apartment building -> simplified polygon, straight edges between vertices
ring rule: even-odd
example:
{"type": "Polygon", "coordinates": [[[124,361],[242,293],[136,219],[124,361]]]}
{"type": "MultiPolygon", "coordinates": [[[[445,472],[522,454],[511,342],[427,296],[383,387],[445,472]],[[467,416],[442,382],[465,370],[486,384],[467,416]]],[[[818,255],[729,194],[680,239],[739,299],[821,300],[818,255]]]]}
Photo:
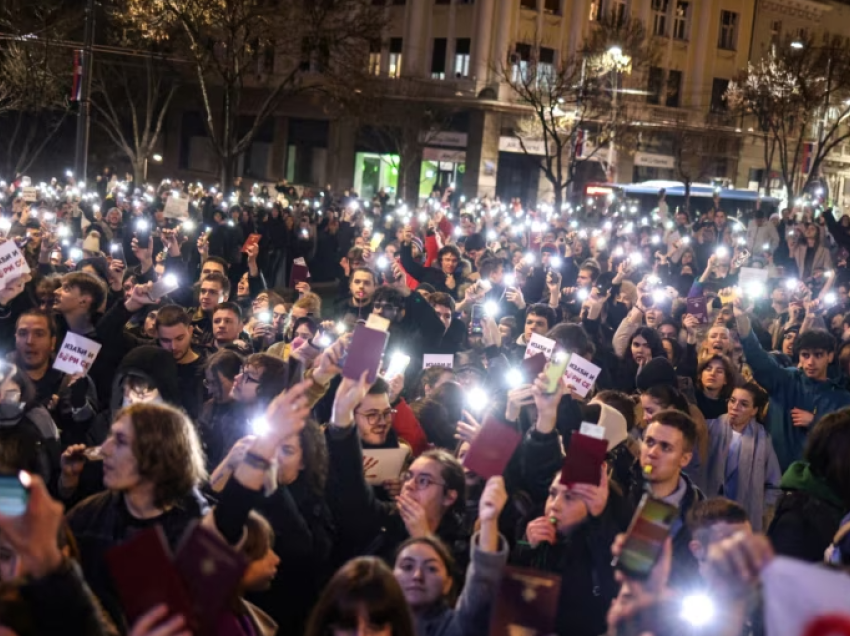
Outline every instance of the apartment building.
{"type": "MultiPolygon", "coordinates": [[[[416,170],[420,177],[419,192],[426,197],[433,186],[453,183],[468,196],[487,194],[533,200],[550,195],[535,158],[524,154],[516,137],[517,122],[529,113],[501,80],[504,64],[520,69],[533,59],[556,68],[560,61],[580,50],[599,18],[610,13],[641,19],[658,53],[656,64],[642,73],[623,77],[624,102],[638,132],[633,148],[617,148],[617,179],[624,182],[654,178],[676,178],[673,138],[684,130],[723,140],[712,145],[711,177],[742,181],[750,169],[739,164],[746,134],[727,113],[722,97],[729,80],[747,64],[757,27],[767,19],[756,10],[756,0],[385,0],[389,20],[382,41],[374,44],[366,61],[371,72],[391,82],[396,78],[418,82],[421,99],[441,100],[456,111],[449,128],[429,137],[416,170]]],[[[291,182],[357,189],[365,197],[383,187],[392,189],[397,181],[397,160],[370,140],[352,119],[339,117],[315,96],[288,103],[269,120],[239,167],[247,177],[269,180],[287,177],[291,182]]],[[[215,171],[199,113],[174,113],[166,146],[166,160],[186,174],[201,176],[215,171]]],[[[589,161],[582,174],[584,180],[605,180],[605,170],[589,161]]],[[[771,3],[821,4],[813,0],[767,0],[771,3]]],[[[527,149],[539,151],[541,144],[528,140],[527,149]]],[[[595,156],[605,160],[604,147],[595,156]]]]}

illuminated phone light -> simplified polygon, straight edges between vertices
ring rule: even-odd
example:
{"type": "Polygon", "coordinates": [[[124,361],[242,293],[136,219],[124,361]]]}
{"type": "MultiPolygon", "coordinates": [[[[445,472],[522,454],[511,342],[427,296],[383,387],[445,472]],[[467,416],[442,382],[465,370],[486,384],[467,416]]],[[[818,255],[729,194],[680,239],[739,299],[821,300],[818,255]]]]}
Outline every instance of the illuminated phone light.
{"type": "Polygon", "coordinates": [[[525,379],[522,373],[519,369],[511,368],[506,374],[506,381],[508,386],[512,388],[516,388],[525,383],[525,379]]]}
{"type": "Polygon", "coordinates": [[[268,422],[265,417],[260,417],[254,418],[251,422],[251,427],[253,435],[262,436],[266,434],[270,431],[270,427],[268,422]]]}

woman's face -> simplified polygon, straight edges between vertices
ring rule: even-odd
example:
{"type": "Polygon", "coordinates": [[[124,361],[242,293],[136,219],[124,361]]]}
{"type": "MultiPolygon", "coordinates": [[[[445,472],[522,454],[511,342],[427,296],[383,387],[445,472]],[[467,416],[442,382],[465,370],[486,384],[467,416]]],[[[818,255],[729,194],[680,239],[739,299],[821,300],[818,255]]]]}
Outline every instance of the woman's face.
{"type": "Polygon", "coordinates": [[[682,266],[689,265],[693,264],[694,257],[692,252],[686,250],[683,254],[680,262],[682,266]]]}
{"type": "Polygon", "coordinates": [[[264,591],[269,589],[273,580],[276,575],[280,559],[270,546],[263,557],[249,563],[242,578],[242,587],[248,591],[264,591]]]}
{"type": "Polygon", "coordinates": [[[302,444],[299,433],[286,437],[278,448],[277,455],[278,467],[277,478],[279,483],[283,485],[288,485],[293,483],[304,468],[302,444]]]}
{"type": "Polygon", "coordinates": [[[728,402],[727,411],[732,424],[741,427],[756,417],[757,409],[755,405],[755,398],[749,391],[739,388],[734,390],[728,402]]]}
{"type": "Polygon", "coordinates": [[[109,436],[102,446],[103,462],[103,482],[106,489],[119,492],[128,492],[144,482],[138,471],[138,461],[133,452],[133,446],[135,435],[134,428],[129,416],[125,415],[112,424],[109,436]]]}
{"type": "Polygon", "coordinates": [[[636,363],[641,364],[648,362],[652,356],[651,349],[646,339],[642,336],[638,335],[632,340],[631,349],[631,353],[633,358],[636,363]]]}
{"type": "Polygon", "coordinates": [[[268,311],[269,307],[269,297],[267,293],[263,292],[262,291],[252,303],[252,309],[255,314],[264,311],[268,311]]]}
{"type": "Polygon", "coordinates": [[[410,607],[415,611],[430,607],[437,603],[451,591],[452,580],[442,560],[432,547],[423,543],[415,543],[406,547],[398,556],[395,563],[394,574],[410,607]]]}
{"type": "Polygon", "coordinates": [[[714,326],[709,331],[706,338],[707,349],[713,353],[727,355],[731,352],[731,348],[732,344],[728,328],[720,326],[714,326]]]}
{"type": "Polygon", "coordinates": [[[586,519],[588,511],[584,502],[571,492],[569,488],[560,482],[560,471],[551,484],[545,507],[545,514],[548,519],[555,519],[556,532],[565,533],[586,519]]]}
{"type": "Polygon", "coordinates": [[[447,491],[443,479],[441,467],[439,463],[431,459],[420,457],[414,461],[409,470],[413,477],[402,484],[402,493],[412,498],[424,508],[428,519],[441,519],[443,514],[457,499],[457,491],[447,491]]]}
{"type": "Polygon", "coordinates": [[[666,408],[659,401],[645,394],[640,396],[641,404],[643,408],[645,424],[648,424],[652,417],[658,412],[666,408]]]}
{"type": "Polygon", "coordinates": [[[237,290],[237,296],[248,296],[250,293],[250,288],[248,280],[248,273],[246,272],[240,279],[238,283],[237,290]]]}
{"type": "Polygon", "coordinates": [[[816,226],[812,225],[807,225],[804,231],[804,236],[808,239],[813,239],[818,235],[818,230],[816,226]]]}
{"type": "Polygon", "coordinates": [[[368,613],[365,608],[362,608],[358,614],[356,625],[337,625],[329,627],[331,636],[393,636],[393,629],[390,623],[380,625],[376,624],[371,621],[368,613]]]}
{"type": "MultiPolygon", "coordinates": [[[[464,466],[464,475],[467,488],[474,488],[479,486],[483,480],[475,473],[464,466]]],[[[467,442],[463,442],[459,448],[457,454],[457,458],[461,463],[463,465],[464,460],[470,449],[470,444],[467,442]]]]}
{"type": "Polygon", "coordinates": [[[727,381],[726,373],[724,365],[718,360],[712,360],[703,370],[701,376],[701,381],[705,389],[715,391],[721,390],[726,385],[727,381]]]}
{"type": "Polygon", "coordinates": [[[229,401],[231,394],[234,382],[219,371],[213,368],[207,368],[205,371],[205,378],[204,383],[206,387],[210,392],[214,400],[220,403],[229,401]]]}

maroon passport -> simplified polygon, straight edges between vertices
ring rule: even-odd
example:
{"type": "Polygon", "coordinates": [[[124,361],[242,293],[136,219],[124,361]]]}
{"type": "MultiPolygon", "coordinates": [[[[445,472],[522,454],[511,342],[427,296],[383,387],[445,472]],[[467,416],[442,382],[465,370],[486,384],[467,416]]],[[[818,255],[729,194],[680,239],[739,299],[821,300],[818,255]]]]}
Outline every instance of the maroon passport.
{"type": "Polygon", "coordinates": [[[304,265],[297,264],[293,264],[292,267],[289,287],[294,288],[297,283],[309,281],[308,280],[310,276],[308,268],[304,265]]]}
{"type": "Polygon", "coordinates": [[[565,485],[580,483],[585,483],[598,486],[600,482],[601,467],[606,457],[608,443],[606,439],[597,439],[577,432],[573,432],[570,439],[570,444],[561,470],[561,483],[565,485]]]}
{"type": "Polygon", "coordinates": [[[707,300],[704,296],[687,298],[687,313],[696,316],[700,323],[704,324],[708,322],[707,300]]]}
{"type": "Polygon", "coordinates": [[[524,378],[527,383],[533,383],[539,374],[543,372],[547,362],[546,356],[542,353],[538,353],[530,357],[522,360],[521,367],[524,378]]]}
{"type": "Polygon", "coordinates": [[[374,384],[389,335],[387,332],[372,329],[363,325],[358,325],[353,333],[351,342],[346,353],[346,357],[342,372],[343,377],[355,380],[359,380],[364,371],[368,371],[368,382],[374,384]]]}
{"type": "Polygon", "coordinates": [[[486,480],[493,476],[503,475],[505,468],[520,442],[522,436],[518,431],[493,417],[489,415],[484,422],[480,431],[471,444],[468,452],[463,461],[464,466],[486,480]]]}

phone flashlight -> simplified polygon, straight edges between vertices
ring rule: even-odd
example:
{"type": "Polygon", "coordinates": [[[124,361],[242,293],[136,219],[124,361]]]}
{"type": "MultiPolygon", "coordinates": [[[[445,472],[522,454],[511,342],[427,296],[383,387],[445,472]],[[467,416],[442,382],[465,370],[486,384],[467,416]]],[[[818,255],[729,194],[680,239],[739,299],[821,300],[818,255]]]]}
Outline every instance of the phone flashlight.
{"type": "Polygon", "coordinates": [[[682,243],[686,245],[689,245],[691,242],[691,238],[687,236],[686,236],[682,238],[682,243]]]}
{"type": "Polygon", "coordinates": [[[135,228],[137,231],[142,231],[142,232],[148,229],[149,225],[147,221],[142,219],[140,219],[136,221],[135,228]]]}
{"type": "Polygon", "coordinates": [[[69,255],[72,260],[79,260],[82,258],[83,254],[81,249],[75,247],[71,249],[69,255]]]}
{"type": "Polygon", "coordinates": [[[513,368],[506,373],[506,380],[508,385],[512,388],[516,388],[524,383],[524,377],[522,373],[519,369],[513,368]]]}
{"type": "Polygon", "coordinates": [[[643,261],[643,256],[638,251],[630,255],[629,259],[632,265],[639,266],[643,261]]]}
{"type": "Polygon", "coordinates": [[[562,259],[559,257],[555,256],[550,258],[550,265],[551,267],[556,269],[560,268],[562,264],[562,259]]]}
{"type": "Polygon", "coordinates": [[[503,276],[503,281],[506,288],[513,287],[515,284],[515,275],[511,274],[507,274],[503,276]]]}
{"type": "Polygon", "coordinates": [[[499,306],[495,301],[488,301],[484,303],[485,315],[491,317],[495,318],[498,314],[499,306]]]}
{"type": "Polygon", "coordinates": [[[257,313],[257,320],[262,323],[269,324],[271,323],[272,317],[271,313],[267,311],[257,313]]]}
{"type": "Polygon", "coordinates": [[[172,273],[164,275],[163,280],[167,286],[172,287],[176,287],[178,284],[178,279],[176,275],[172,273]]]}
{"type": "Polygon", "coordinates": [[[796,289],[798,285],[798,281],[794,278],[790,278],[785,281],[785,285],[786,289],[791,290],[792,290],[796,289]]]}
{"type": "Polygon", "coordinates": [[[692,594],[682,598],[680,618],[695,627],[703,627],[707,625],[714,619],[716,611],[715,605],[711,598],[704,594],[692,594]]]}
{"type": "Polygon", "coordinates": [[[829,306],[834,305],[837,301],[837,295],[833,292],[828,292],[824,297],[824,303],[829,306]]]}
{"type": "Polygon", "coordinates": [[[191,220],[184,220],[181,225],[184,231],[193,231],[196,227],[195,223],[191,220]]]}
{"type": "Polygon", "coordinates": [[[728,249],[724,246],[718,246],[715,251],[715,255],[719,258],[726,258],[728,255],[728,249]]]}
{"type": "Polygon", "coordinates": [[[268,433],[270,428],[269,424],[265,417],[260,416],[260,417],[255,418],[251,421],[251,425],[252,433],[258,436],[262,436],[268,433]]]}
{"type": "Polygon", "coordinates": [[[526,264],[530,265],[534,264],[535,260],[534,254],[530,253],[526,253],[524,257],[523,256],[523,260],[526,264]]]}
{"type": "Polygon", "coordinates": [[[379,256],[376,260],[376,265],[378,269],[385,269],[389,266],[389,262],[386,256],[379,256]]]}
{"type": "Polygon", "coordinates": [[[466,391],[466,401],[472,410],[480,412],[487,406],[488,400],[488,395],[481,387],[473,387],[466,391]]]}
{"type": "Polygon", "coordinates": [[[577,299],[581,301],[585,300],[589,297],[589,293],[587,289],[583,288],[578,290],[577,289],[576,295],[577,299]]]}

